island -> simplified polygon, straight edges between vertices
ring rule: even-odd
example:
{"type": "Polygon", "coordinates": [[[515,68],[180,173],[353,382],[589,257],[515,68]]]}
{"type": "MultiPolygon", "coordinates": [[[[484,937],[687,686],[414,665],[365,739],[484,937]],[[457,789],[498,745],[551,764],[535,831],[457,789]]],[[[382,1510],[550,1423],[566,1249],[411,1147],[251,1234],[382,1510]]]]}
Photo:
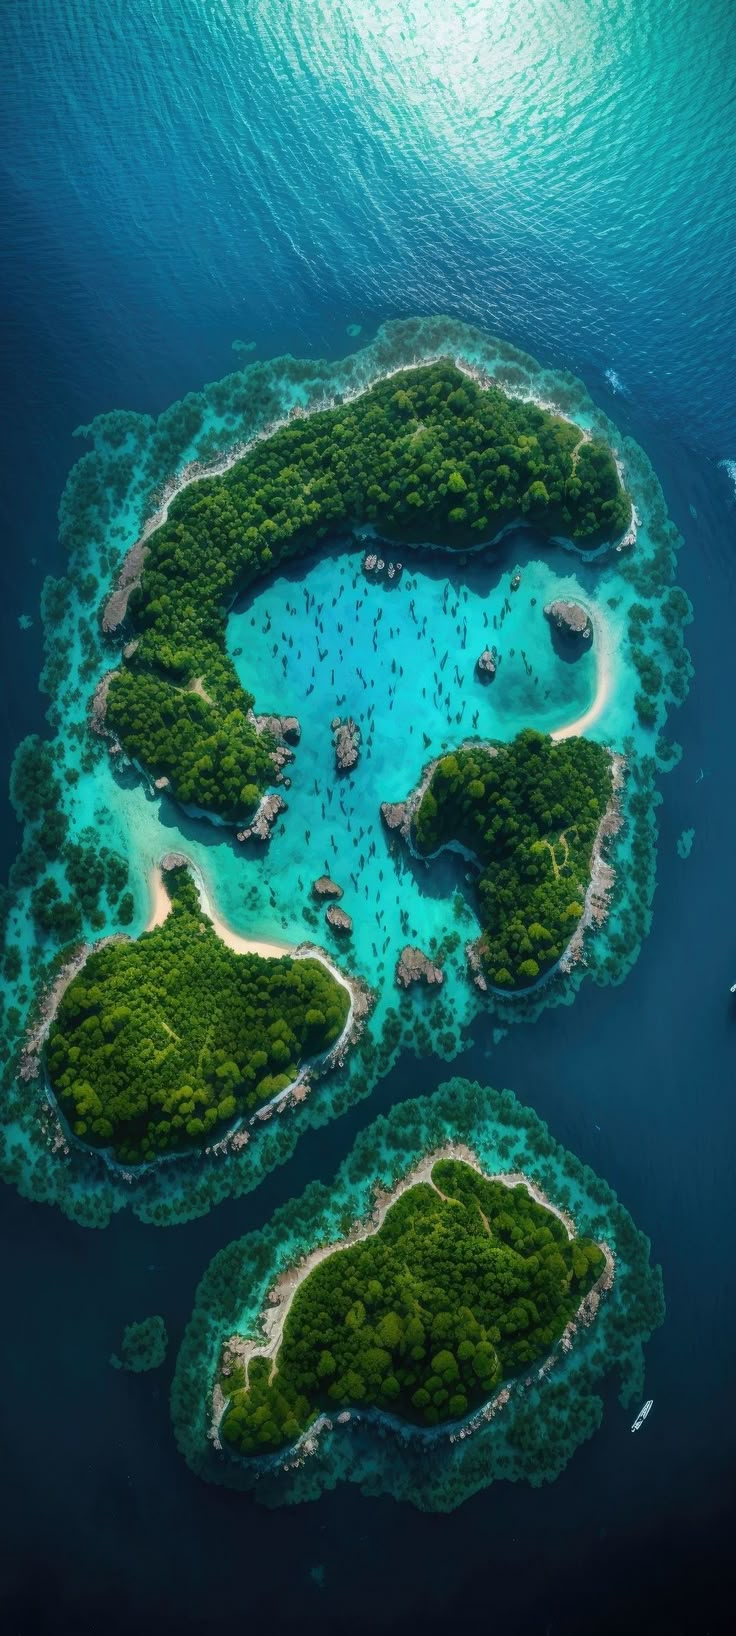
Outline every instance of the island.
{"type": "Polygon", "coordinates": [[[435,1510],[447,1510],[498,1478],[550,1481],[600,1422],[602,1406],[595,1384],[616,1370],[625,1403],[642,1391],[643,1343],[664,1317],[661,1274],[649,1264],[649,1245],[607,1185],[555,1142],[543,1122],[512,1095],[455,1079],[431,1096],[401,1103],[363,1132],[329,1188],[314,1186],[278,1211],[262,1229],[222,1249],[206,1272],[177,1362],[171,1402],[177,1444],[199,1476],[253,1493],[269,1505],[310,1499],[342,1479],[435,1510]]]}
{"type": "Polygon", "coordinates": [[[137,939],[115,939],[90,955],[61,996],[44,1051],[49,1084],[77,1140],[109,1151],[119,1163],[131,1167],[183,1149],[202,1148],[216,1141],[238,1121],[282,1097],[302,1079],[306,1065],[338,1048],[351,1018],[351,987],[323,957],[265,959],[256,954],[236,954],[220,939],[201,906],[196,886],[185,866],[163,872],[171,909],[161,925],[137,939]]]}
{"type": "Polygon", "coordinates": [[[221,1423],[222,1439],[237,1452],[252,1455],[294,1443],[322,1412],[375,1407],[425,1427],[460,1419],[489,1398],[496,1387],[548,1353],[606,1268],[604,1251],[588,1240],[569,1235],[561,1219],[533,1198],[524,1184],[486,1178],[469,1163],[442,1158],[426,1167],[428,1180],[415,1180],[382,1214],[381,1225],[359,1243],[335,1250],[301,1279],[268,1349],[252,1351],[236,1337],[226,1343],[220,1387],[227,1400],[221,1423]]]}
{"type": "Polygon", "coordinates": [[[509,744],[468,744],[430,764],[418,788],[405,804],[387,803],[382,810],[385,826],[399,829],[421,857],[430,858],[444,847],[461,848],[478,867],[477,898],[483,932],[468,954],[481,985],[511,991],[535,984],[558,964],[569,947],[585,913],[586,897],[594,877],[593,862],[604,834],[614,833],[620,821],[617,808],[622,760],[597,743],[578,737],[557,742],[529,728],[509,744]]]}
{"type": "MultiPolygon", "coordinates": [[[[224,642],[228,610],[238,594],[285,559],[314,549],[341,526],[369,525],[408,544],[428,540],[458,551],[495,538],[514,522],[528,522],[548,538],[560,535],[586,550],[619,539],[630,526],[632,509],[609,448],[558,415],[490,386],[484,389],[447,359],[383,379],[354,401],[285,425],[221,475],[193,483],[174,499],[162,524],[134,551],[103,617],[108,632],[125,627],[132,635],[120,667],[107,677],[99,701],[97,724],[130,759],[183,804],[243,827],[284,764],[279,742],[253,715],[254,697],[241,686],[224,642]]],[[[358,758],[354,724],[338,728],[338,765],[348,767],[358,758]]]]}
{"type": "Polygon", "coordinates": [[[76,1223],[101,1227],[123,1208],[158,1226],[185,1222],[251,1190],[293,1155],[302,1136],[366,1099],[405,1052],[450,1063],[482,1003],[495,1031],[535,1017],[586,981],[617,982],[632,968],[648,929],[655,878],[657,779],[679,756],[664,731],[669,707],[685,698],[691,668],[683,637],[691,606],[673,581],[678,540],[652,466],[569,375],[553,373],[501,340],[445,316],[391,322],[348,358],[254,360],[152,418],[119,409],[78,430],[90,445],[71,471],[59,510],[65,572],[43,584],[47,730],[17,747],[10,789],[23,840],[0,901],[2,945],[0,1172],[24,1196],[56,1206],[76,1223]],[[167,1001],[153,1014],[156,1064],[177,1060],[178,1090],[205,1090],[205,1103],[183,1095],[163,1149],[152,1143],[147,1125],[165,1126],[170,1114],[156,1103],[146,1115],[148,1071],[137,1082],[138,1126],[105,1136],[109,1108],[128,1099],[125,1057],[111,1012],[130,1003],[124,984],[80,1014],[80,1057],[65,1061],[63,997],[100,962],[105,985],[150,936],[156,948],[165,928],[150,925],[149,880],[165,848],[182,849],[211,895],[191,949],[225,936],[212,904],[225,906],[229,954],[285,972],[288,959],[349,979],[353,1004],[374,996],[360,1039],[343,1031],[324,1052],[297,1027],[289,1057],[236,1089],[232,1120],[212,1119],[229,1090],[194,1078],[167,1001]],[[499,926],[484,922],[478,885],[486,866],[466,810],[422,846],[398,797],[447,756],[496,752],[524,726],[546,729],[555,744],[592,734],[610,749],[612,802],[570,866],[560,832],[575,855],[580,814],[564,812],[542,835],[540,891],[559,870],[561,911],[583,904],[580,919],[534,916],[532,881],[505,852],[491,873],[520,886],[521,947],[499,926]],[[541,610],[556,602],[577,603],[591,615],[593,653],[547,632],[541,610]],[[360,761],[351,774],[337,771],[327,729],[335,717],[361,725],[360,761]],[[248,1108],[245,1094],[295,1068],[294,1084],[248,1108]],[[53,1080],[68,1069],[84,1089],[80,1108],[53,1080]],[[403,786],[384,787],[389,768],[406,768],[403,786]],[[99,1064],[88,1047],[93,1034],[108,1052],[99,1064]],[[625,850],[608,842],[625,824],[625,850]],[[132,710],[115,712],[128,688],[132,710]],[[348,924],[325,917],[340,906],[348,924]],[[51,1070],[52,1033],[61,1057],[51,1070]]]}

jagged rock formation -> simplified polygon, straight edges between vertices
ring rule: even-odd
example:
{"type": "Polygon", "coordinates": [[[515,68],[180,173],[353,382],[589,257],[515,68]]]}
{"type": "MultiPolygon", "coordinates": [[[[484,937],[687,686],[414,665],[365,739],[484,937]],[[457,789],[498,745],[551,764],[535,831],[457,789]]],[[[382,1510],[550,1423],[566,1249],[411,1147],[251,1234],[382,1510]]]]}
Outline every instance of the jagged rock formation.
{"type": "Polygon", "coordinates": [[[496,673],[496,659],[495,652],[487,648],[483,650],[476,662],[476,670],[481,681],[488,681],[492,680],[496,673]]]}
{"type": "Polygon", "coordinates": [[[361,738],[360,730],[353,718],[348,716],[344,721],[338,717],[334,717],[331,723],[335,753],[336,768],[340,771],[346,771],[351,769],[356,765],[359,758],[361,738]]]}
{"type": "Polygon", "coordinates": [[[560,600],[547,604],[544,608],[545,616],[558,632],[577,638],[587,643],[593,639],[593,625],[587,610],[577,602],[560,600]]]}
{"type": "Polygon", "coordinates": [[[380,808],[381,817],[386,827],[390,830],[403,832],[408,816],[407,802],[382,802],[380,808]]]}
{"type": "Polygon", "coordinates": [[[270,839],[272,829],[280,813],[286,810],[286,803],[281,796],[275,793],[270,793],[261,800],[251,824],[243,830],[237,832],[237,841],[242,842],[254,839],[266,842],[270,839]]]}
{"type": "Polygon", "coordinates": [[[339,885],[326,874],[313,881],[312,890],[315,896],[320,899],[329,898],[339,899],[343,894],[343,888],[339,885]]]}
{"type": "Polygon", "coordinates": [[[128,552],[121,567],[116,588],[109,596],[102,615],[102,628],[106,635],[118,631],[126,619],[129,596],[134,587],[139,584],[148,548],[144,540],[140,539],[128,552]]]}
{"type": "Polygon", "coordinates": [[[401,576],[403,566],[401,562],[386,561],[376,553],[368,553],[364,558],[362,566],[364,574],[370,578],[381,578],[385,575],[391,581],[401,576]]]}
{"type": "Polygon", "coordinates": [[[160,866],[162,871],[166,872],[175,869],[191,867],[190,861],[185,854],[173,850],[166,853],[161,859],[160,866]]]}
{"type": "Polygon", "coordinates": [[[418,982],[423,982],[428,986],[441,986],[444,980],[442,969],[433,963],[429,957],[417,947],[407,945],[402,949],[396,968],[396,983],[405,989],[418,982]]]}
{"type": "Polygon", "coordinates": [[[301,731],[299,720],[296,716],[281,716],[269,714],[263,715],[256,715],[251,712],[250,716],[258,732],[266,732],[278,740],[284,740],[291,744],[296,744],[300,741],[301,731]]]}
{"type": "Polygon", "coordinates": [[[335,904],[331,904],[326,913],[326,919],[328,923],[335,931],[348,935],[352,932],[353,926],[352,918],[345,911],[335,904]]]}

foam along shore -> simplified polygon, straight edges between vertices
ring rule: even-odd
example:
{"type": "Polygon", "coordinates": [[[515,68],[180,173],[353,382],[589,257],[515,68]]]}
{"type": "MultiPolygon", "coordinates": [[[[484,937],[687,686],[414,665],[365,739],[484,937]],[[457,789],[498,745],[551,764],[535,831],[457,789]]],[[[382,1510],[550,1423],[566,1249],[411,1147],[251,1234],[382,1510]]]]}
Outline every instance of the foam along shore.
{"type": "MultiPolygon", "coordinates": [[[[575,1224],[569,1213],[554,1204],[534,1181],[521,1171],[486,1173],[474,1152],[464,1144],[449,1143],[429,1153],[389,1191],[377,1191],[369,1218],[356,1224],[344,1239],[318,1247],[297,1264],[281,1274],[267,1296],[267,1305],[260,1316],[261,1337],[234,1334],[223,1344],[223,1354],[229,1352],[233,1362],[242,1367],[247,1385],[250,1360],[255,1356],[275,1360],[282,1341],[285,1324],[297,1290],[319,1263],[378,1232],[389,1210],[403,1194],[422,1183],[437,1188],[432,1179],[432,1168],[443,1159],[465,1163],[488,1180],[512,1188],[523,1184],[533,1199],[561,1221],[570,1240],[575,1236],[575,1224]]],[[[578,1325],[592,1323],[602,1294],[611,1288],[615,1273],[614,1258],[607,1244],[600,1244],[607,1265],[547,1357],[522,1384],[526,1385],[548,1371],[559,1354],[569,1351],[578,1325]]],[[[509,1386],[501,1385],[489,1403],[473,1410],[463,1422],[451,1422],[435,1428],[418,1428],[375,1410],[371,1416],[398,1427],[404,1436],[414,1433],[425,1439],[447,1438],[454,1442],[491,1416],[510,1399],[509,1386]]],[[[228,1402],[218,1380],[213,1387],[210,1437],[216,1450],[223,1451],[220,1430],[228,1402]]],[[[312,1441],[328,1420],[324,1413],[306,1429],[292,1449],[279,1451],[266,1458],[279,1464],[299,1450],[312,1453],[312,1441]]],[[[333,1417],[341,1421],[367,1417],[364,1411],[344,1411],[333,1417]]]]}
{"type": "Polygon", "coordinates": [[[580,598],[576,598],[587,613],[593,627],[594,636],[593,654],[596,665],[596,689],[594,697],[586,711],[572,721],[552,730],[549,736],[556,742],[583,735],[601,716],[611,697],[613,686],[613,665],[608,624],[594,605],[580,598]]]}

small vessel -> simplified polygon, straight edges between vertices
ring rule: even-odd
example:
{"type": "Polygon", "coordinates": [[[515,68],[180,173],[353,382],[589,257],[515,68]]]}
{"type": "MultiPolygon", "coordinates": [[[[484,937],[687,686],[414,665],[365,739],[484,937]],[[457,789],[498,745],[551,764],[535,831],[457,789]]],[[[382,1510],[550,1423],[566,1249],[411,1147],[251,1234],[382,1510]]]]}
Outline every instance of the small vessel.
{"type": "Polygon", "coordinates": [[[730,986],[730,991],[732,994],[736,993],[736,983],[734,983],[734,984],[730,986]]]}
{"type": "Polygon", "coordinates": [[[637,1416],[631,1427],[632,1433],[640,1430],[649,1413],[653,1406],[653,1400],[651,1399],[646,1401],[637,1416]]]}

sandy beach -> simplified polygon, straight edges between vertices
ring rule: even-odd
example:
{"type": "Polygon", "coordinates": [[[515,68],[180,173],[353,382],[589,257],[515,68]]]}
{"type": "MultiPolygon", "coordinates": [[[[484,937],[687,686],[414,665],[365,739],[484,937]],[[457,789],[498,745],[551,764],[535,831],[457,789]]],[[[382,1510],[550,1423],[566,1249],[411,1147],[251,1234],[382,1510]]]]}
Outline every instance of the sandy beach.
{"type": "Polygon", "coordinates": [[[594,654],[597,670],[596,692],[588,709],[573,721],[553,730],[549,736],[556,742],[584,734],[601,716],[610,698],[613,684],[613,668],[607,627],[598,610],[586,602],[584,606],[594,628],[594,654]]]}
{"type": "MultiPolygon", "coordinates": [[[[220,939],[236,953],[254,954],[267,958],[281,958],[286,955],[294,955],[296,945],[272,940],[243,937],[215,912],[200,876],[196,871],[196,879],[203,910],[211,921],[220,939]]],[[[149,876],[149,885],[151,900],[151,913],[145,929],[148,933],[163,923],[171,910],[171,904],[163,882],[161,867],[157,864],[152,869],[149,876]]]]}

